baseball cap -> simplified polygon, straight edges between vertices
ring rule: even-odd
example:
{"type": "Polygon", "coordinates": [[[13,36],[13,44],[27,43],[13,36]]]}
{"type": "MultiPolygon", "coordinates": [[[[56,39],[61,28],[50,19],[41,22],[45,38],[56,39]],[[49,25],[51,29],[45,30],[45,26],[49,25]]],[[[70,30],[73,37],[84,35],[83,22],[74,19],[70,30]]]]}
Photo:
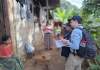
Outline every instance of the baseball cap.
{"type": "Polygon", "coordinates": [[[70,19],[73,20],[77,20],[80,25],[82,21],[82,18],[79,16],[74,16],[70,19]]]}

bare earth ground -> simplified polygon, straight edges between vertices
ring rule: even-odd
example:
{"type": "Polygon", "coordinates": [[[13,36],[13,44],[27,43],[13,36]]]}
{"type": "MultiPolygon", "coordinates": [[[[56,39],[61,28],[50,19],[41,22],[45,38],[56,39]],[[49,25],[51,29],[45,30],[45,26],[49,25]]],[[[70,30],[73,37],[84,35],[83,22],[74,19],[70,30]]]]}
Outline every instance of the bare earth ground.
{"type": "MultiPolygon", "coordinates": [[[[64,70],[64,65],[65,67],[64,63],[65,65],[64,61],[65,63],[65,58],[60,56],[61,52],[61,50],[56,48],[55,49],[55,45],[52,50],[48,50],[50,51],[44,49],[43,41],[43,37],[41,32],[37,26],[36,27],[35,34],[35,38],[34,47],[36,48],[35,55],[36,56],[34,56],[30,59],[26,59],[25,63],[24,64],[24,70],[64,70]]],[[[82,70],[87,70],[87,69],[88,65],[87,67],[88,63],[85,61],[84,61],[82,66],[82,70]]]]}
{"type": "MultiPolygon", "coordinates": [[[[35,55],[36,56],[34,56],[30,59],[26,59],[25,63],[24,64],[24,70],[64,70],[64,65],[65,67],[64,63],[65,65],[64,61],[65,63],[65,58],[60,56],[61,52],[60,49],[58,49],[54,47],[52,48],[54,49],[50,50],[49,51],[44,49],[43,40],[43,38],[41,32],[40,33],[39,29],[37,29],[35,35],[35,42],[33,43],[35,43],[34,47],[36,48],[35,55]]],[[[86,67],[88,63],[87,62],[83,62],[82,69],[83,70],[87,70],[87,67],[86,67]]]]}
{"type": "MultiPolygon", "coordinates": [[[[44,55],[48,56],[46,58],[50,58],[46,60],[44,59],[44,60],[41,59],[42,58],[38,59],[39,57],[37,57],[37,60],[33,58],[35,58],[35,56],[32,58],[32,59],[27,60],[25,64],[25,70],[64,70],[64,59],[61,58],[58,53],[57,50],[52,50],[52,51],[45,51],[45,52],[43,51],[44,55]],[[45,53],[47,53],[48,54],[49,53],[50,55],[47,55],[45,53]],[[35,62],[36,60],[37,62],[35,62]],[[38,61],[37,61],[38,60],[38,61]]],[[[41,54],[40,54],[41,57],[41,54]]],[[[38,55],[35,55],[38,56],[38,55]]]]}
{"type": "Polygon", "coordinates": [[[45,50],[44,51],[43,43],[43,39],[41,35],[41,32],[37,32],[36,30],[36,36],[35,34],[36,37],[34,38],[38,38],[34,40],[37,40],[35,42],[36,46],[35,44],[36,50],[35,57],[34,55],[32,59],[27,59],[24,65],[25,69],[26,70],[64,70],[64,58],[60,56],[60,52],[59,49],[55,49],[54,47],[54,49],[49,51],[45,50]]]}

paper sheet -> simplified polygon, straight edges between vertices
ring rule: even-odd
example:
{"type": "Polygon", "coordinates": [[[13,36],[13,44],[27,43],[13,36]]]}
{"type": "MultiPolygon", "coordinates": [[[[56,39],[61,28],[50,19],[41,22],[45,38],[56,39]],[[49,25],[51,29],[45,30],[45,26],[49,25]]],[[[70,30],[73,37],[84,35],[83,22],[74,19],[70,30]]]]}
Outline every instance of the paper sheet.
{"type": "Polygon", "coordinates": [[[60,47],[65,46],[61,40],[57,40],[55,41],[57,49],[58,48],[62,48],[60,47]]]}

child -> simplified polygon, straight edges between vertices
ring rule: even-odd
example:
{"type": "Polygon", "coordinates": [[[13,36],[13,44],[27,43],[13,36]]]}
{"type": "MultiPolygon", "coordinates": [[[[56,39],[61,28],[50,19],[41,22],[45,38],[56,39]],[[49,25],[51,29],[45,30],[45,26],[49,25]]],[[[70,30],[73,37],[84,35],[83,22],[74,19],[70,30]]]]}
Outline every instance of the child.
{"type": "Polygon", "coordinates": [[[12,51],[13,52],[12,48],[12,44],[11,41],[10,36],[9,36],[5,34],[5,35],[2,36],[0,47],[0,58],[8,58],[12,56],[13,55],[12,51]]]}
{"type": "Polygon", "coordinates": [[[47,22],[47,23],[43,30],[44,32],[44,43],[45,49],[49,50],[53,48],[50,47],[53,45],[52,35],[53,31],[53,27],[47,22]]]}
{"type": "Polygon", "coordinates": [[[60,22],[54,22],[54,31],[56,40],[60,38],[61,34],[62,24],[62,22],[58,21],[60,22]]]}

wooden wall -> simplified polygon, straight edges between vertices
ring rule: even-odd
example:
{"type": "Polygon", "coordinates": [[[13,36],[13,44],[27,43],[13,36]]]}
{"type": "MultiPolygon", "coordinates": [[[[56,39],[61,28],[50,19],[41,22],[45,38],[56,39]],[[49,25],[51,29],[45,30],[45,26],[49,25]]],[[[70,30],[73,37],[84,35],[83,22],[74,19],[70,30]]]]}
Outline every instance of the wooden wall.
{"type": "Polygon", "coordinates": [[[0,39],[1,37],[4,33],[5,33],[9,35],[10,35],[10,27],[9,22],[8,13],[7,0],[0,0],[0,39]]]}

